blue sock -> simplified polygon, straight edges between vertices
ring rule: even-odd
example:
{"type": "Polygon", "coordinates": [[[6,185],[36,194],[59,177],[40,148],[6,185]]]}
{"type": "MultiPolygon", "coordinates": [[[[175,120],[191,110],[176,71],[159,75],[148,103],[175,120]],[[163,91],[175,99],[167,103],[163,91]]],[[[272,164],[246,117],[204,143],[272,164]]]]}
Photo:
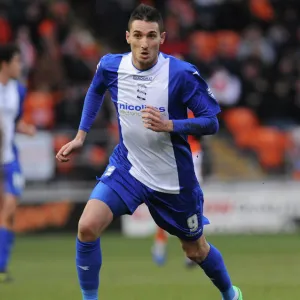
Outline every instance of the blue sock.
{"type": "Polygon", "coordinates": [[[100,238],[93,242],[81,242],[77,237],[76,246],[76,263],[78,276],[81,289],[82,290],[83,300],[98,300],[99,275],[100,270],[102,262],[102,256],[100,246],[100,238]]]}
{"type": "Polygon", "coordinates": [[[5,228],[1,227],[0,230],[0,272],[6,272],[7,270],[7,266],[9,261],[12,248],[14,240],[14,233],[11,231],[5,228]]]}
{"type": "Polygon", "coordinates": [[[15,239],[15,233],[12,231],[7,231],[9,232],[8,235],[8,239],[9,251],[11,252],[12,249],[14,245],[15,239]]]}
{"type": "Polygon", "coordinates": [[[199,264],[204,271],[207,276],[211,279],[213,283],[220,291],[224,300],[233,300],[235,296],[235,292],[233,288],[232,284],[221,254],[214,246],[210,245],[210,250],[207,256],[203,262],[199,264]]]}

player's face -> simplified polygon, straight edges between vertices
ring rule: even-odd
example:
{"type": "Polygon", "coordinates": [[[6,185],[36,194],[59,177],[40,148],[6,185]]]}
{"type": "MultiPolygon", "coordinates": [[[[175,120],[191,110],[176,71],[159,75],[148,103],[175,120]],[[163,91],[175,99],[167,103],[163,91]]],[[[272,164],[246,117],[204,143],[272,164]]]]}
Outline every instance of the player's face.
{"type": "Polygon", "coordinates": [[[19,78],[21,73],[21,61],[20,54],[16,53],[12,58],[7,64],[7,71],[10,78],[15,79],[19,78]]]}
{"type": "Polygon", "coordinates": [[[126,39],[128,44],[130,44],[131,49],[133,57],[133,63],[137,68],[142,70],[147,69],[153,66],[156,62],[158,58],[158,54],[160,46],[164,42],[166,34],[165,32],[161,33],[160,32],[158,23],[154,22],[149,22],[138,20],[132,22],[130,30],[126,32],[126,39]]]}

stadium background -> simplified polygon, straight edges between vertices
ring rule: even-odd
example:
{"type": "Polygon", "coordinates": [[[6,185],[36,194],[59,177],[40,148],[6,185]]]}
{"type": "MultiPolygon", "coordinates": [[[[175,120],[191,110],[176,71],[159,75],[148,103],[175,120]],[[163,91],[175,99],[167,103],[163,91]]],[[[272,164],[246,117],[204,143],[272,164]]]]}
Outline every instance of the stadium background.
{"type": "MultiPolygon", "coordinates": [[[[300,243],[299,239],[300,207],[300,29],[299,21],[300,2],[296,0],[152,0],[142,2],[158,6],[164,17],[168,38],[161,51],[186,59],[197,66],[221,105],[219,135],[202,138],[204,183],[203,187],[206,198],[206,213],[212,223],[206,230],[211,240],[222,250],[235,283],[243,288],[245,299],[269,300],[300,299],[300,243]]],[[[23,167],[27,182],[26,191],[17,213],[16,228],[19,234],[13,258],[11,271],[16,280],[10,285],[0,287],[0,299],[14,300],[19,299],[80,299],[74,264],[74,239],[77,222],[96,177],[103,172],[110,153],[118,139],[114,110],[107,96],[83,150],[74,156],[69,164],[58,164],[55,160],[55,152],[75,135],[80,118],[85,93],[101,56],[109,52],[115,53],[129,50],[125,42],[125,30],[130,12],[140,1],[130,0],[112,0],[94,1],[0,0],[0,43],[15,41],[20,46],[23,63],[22,81],[29,87],[24,118],[38,127],[39,131],[36,137],[30,139],[18,136],[23,167]]],[[[189,298],[218,299],[217,293],[199,270],[184,270],[183,259],[177,240],[171,238],[168,264],[163,268],[158,268],[152,264],[150,255],[151,237],[155,228],[146,210],[143,206],[133,217],[115,221],[103,239],[104,254],[101,299],[184,299],[189,298]]]]}

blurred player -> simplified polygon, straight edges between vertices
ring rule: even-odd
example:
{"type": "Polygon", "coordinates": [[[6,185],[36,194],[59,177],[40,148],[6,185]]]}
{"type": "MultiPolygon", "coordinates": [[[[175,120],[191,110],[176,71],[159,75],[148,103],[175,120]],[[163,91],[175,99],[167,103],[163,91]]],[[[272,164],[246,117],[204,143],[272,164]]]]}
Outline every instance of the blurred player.
{"type": "Polygon", "coordinates": [[[166,34],[163,30],[163,21],[157,9],[141,4],[132,14],[129,23],[126,39],[131,48],[131,53],[106,55],[101,59],[85,100],[82,117],[77,136],[57,153],[57,159],[62,162],[67,162],[71,153],[82,146],[102,103],[104,93],[108,88],[118,113],[120,132],[120,141],[110,158],[110,163],[94,189],[80,219],[79,224],[76,251],[76,263],[79,280],[84,300],[98,300],[99,274],[102,263],[102,257],[100,245],[100,236],[114,218],[127,214],[132,214],[140,204],[145,203],[157,225],[180,239],[183,249],[188,257],[199,264],[221,293],[224,300],[242,300],[241,291],[232,285],[220,252],[213,246],[207,243],[203,233],[203,225],[208,223],[203,214],[203,194],[195,175],[191,151],[187,141],[187,135],[207,135],[216,133],[218,129],[218,121],[216,116],[220,111],[219,106],[196,68],[185,62],[159,52],[160,45],[164,42],[166,34]],[[194,112],[195,118],[187,119],[187,108],[194,112]]]}
{"type": "Polygon", "coordinates": [[[17,80],[21,72],[20,50],[14,45],[0,45],[0,121],[2,132],[1,165],[3,170],[4,182],[4,189],[3,204],[0,213],[0,282],[5,282],[9,280],[7,269],[14,241],[14,233],[13,231],[14,217],[18,201],[22,193],[24,182],[18,158],[18,154],[14,140],[16,131],[31,136],[35,134],[35,130],[34,126],[27,124],[21,120],[23,103],[25,96],[25,88],[17,80]]]}
{"type": "MultiPolygon", "coordinates": [[[[154,238],[154,244],[152,248],[152,257],[154,262],[158,265],[162,265],[165,263],[167,254],[168,233],[158,226],[154,238]]],[[[195,174],[200,185],[203,181],[202,168],[202,153],[201,146],[199,138],[191,135],[189,135],[188,140],[191,150],[193,159],[195,174]]],[[[185,257],[185,265],[188,267],[193,267],[197,265],[196,263],[187,257],[185,257]]],[[[188,118],[194,118],[193,114],[189,109],[188,114],[188,118]]]]}

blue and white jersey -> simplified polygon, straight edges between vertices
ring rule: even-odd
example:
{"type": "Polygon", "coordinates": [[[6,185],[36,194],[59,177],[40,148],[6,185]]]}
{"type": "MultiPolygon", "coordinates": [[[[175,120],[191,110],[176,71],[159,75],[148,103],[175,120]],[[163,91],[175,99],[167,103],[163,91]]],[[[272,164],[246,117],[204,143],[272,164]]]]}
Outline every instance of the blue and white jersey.
{"type": "Polygon", "coordinates": [[[18,81],[14,80],[10,80],[7,84],[4,85],[0,83],[0,126],[2,133],[1,164],[6,164],[14,162],[17,159],[16,154],[16,149],[14,141],[15,137],[15,127],[16,123],[22,115],[22,111],[23,103],[25,96],[25,89],[18,81]]]}
{"type": "MultiPolygon", "coordinates": [[[[110,163],[115,166],[127,169],[133,177],[153,190],[165,193],[178,194],[182,188],[192,188],[198,184],[194,170],[192,154],[187,139],[187,135],[177,132],[168,133],[164,132],[158,133],[145,128],[142,121],[141,110],[148,105],[158,108],[163,118],[174,120],[184,120],[188,118],[187,113],[188,109],[192,110],[195,116],[214,116],[221,111],[219,106],[198,71],[193,65],[170,56],[160,53],[157,62],[152,68],[142,71],[135,68],[132,62],[132,53],[124,54],[108,54],[101,59],[92,83],[88,92],[86,101],[91,98],[101,103],[103,95],[108,88],[117,111],[120,135],[120,141],[110,158],[110,163]]],[[[101,104],[95,110],[85,102],[82,120],[79,128],[85,131],[89,130],[90,125],[87,119],[86,114],[93,118],[101,104]]]]}

